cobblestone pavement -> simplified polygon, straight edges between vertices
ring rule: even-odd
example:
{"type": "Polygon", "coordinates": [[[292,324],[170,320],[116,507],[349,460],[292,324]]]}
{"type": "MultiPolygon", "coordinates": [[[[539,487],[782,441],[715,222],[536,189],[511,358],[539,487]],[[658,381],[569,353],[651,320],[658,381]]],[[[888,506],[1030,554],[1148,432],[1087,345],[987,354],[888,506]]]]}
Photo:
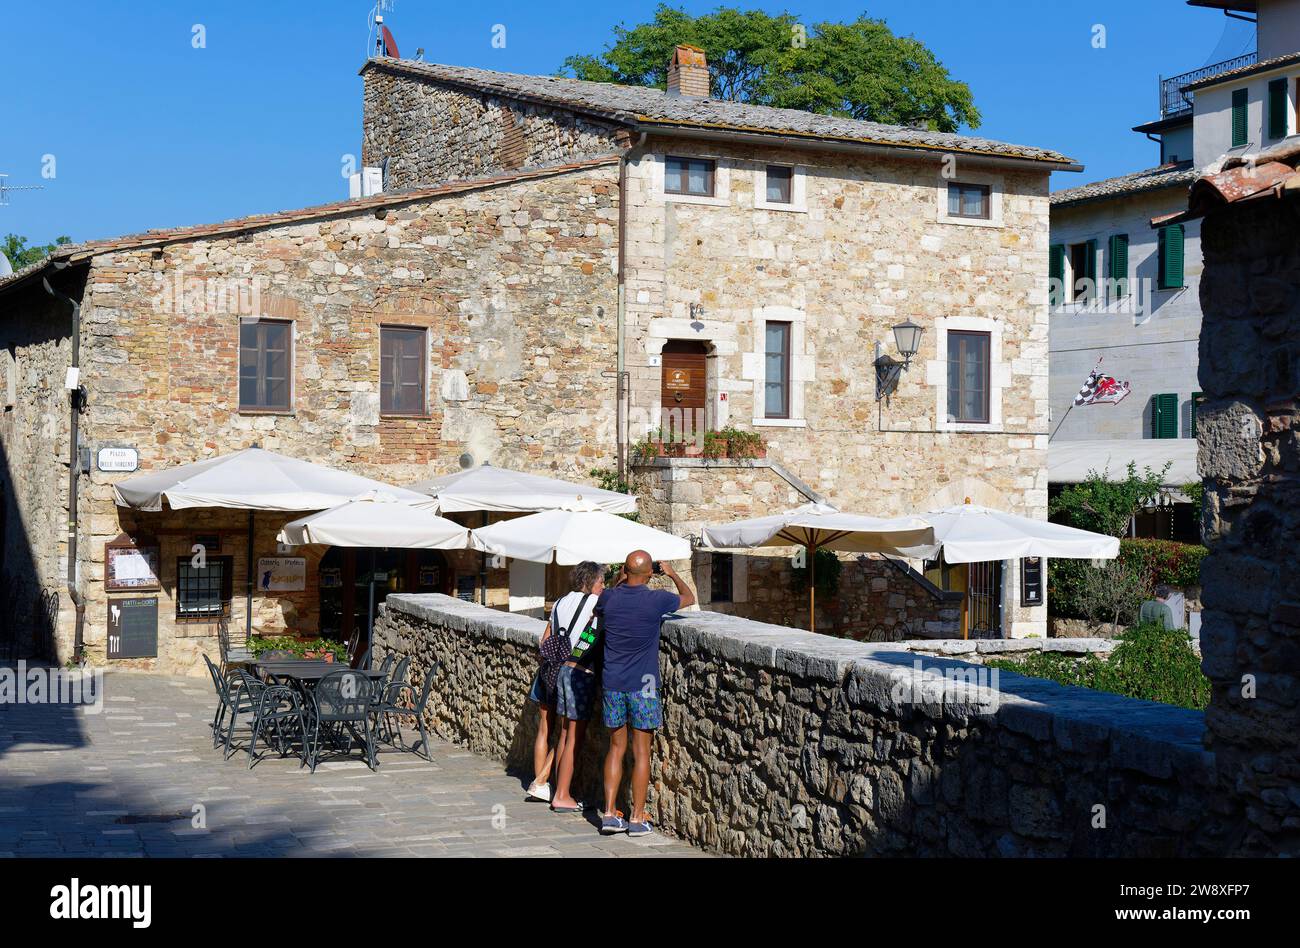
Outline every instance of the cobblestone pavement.
{"type": "Polygon", "coordinates": [[[211,745],[210,721],[216,702],[205,680],[118,671],[105,676],[103,712],[97,715],[58,705],[0,704],[0,856],[466,856],[475,857],[546,856],[628,857],[701,856],[700,850],[656,834],[640,839],[600,836],[592,822],[594,811],[583,816],[552,814],[546,804],[525,802],[521,781],[502,772],[501,765],[434,738],[431,763],[394,751],[381,752],[379,770],[373,773],[358,759],[323,762],[313,775],[294,759],[265,758],[250,771],[243,751],[226,761],[211,745]],[[195,805],[205,808],[206,828],[193,827],[195,805]]]}

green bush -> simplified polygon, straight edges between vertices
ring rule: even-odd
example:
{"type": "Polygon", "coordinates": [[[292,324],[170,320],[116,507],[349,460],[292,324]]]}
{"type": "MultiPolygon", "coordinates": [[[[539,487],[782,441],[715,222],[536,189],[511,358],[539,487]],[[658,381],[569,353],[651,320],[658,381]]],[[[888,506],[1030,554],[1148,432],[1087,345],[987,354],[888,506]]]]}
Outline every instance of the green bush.
{"type": "MultiPolygon", "coordinates": [[[[1122,539],[1120,543],[1119,565],[1127,571],[1138,576],[1145,595],[1150,596],[1158,583],[1179,587],[1199,585],[1200,566],[1208,551],[1204,546],[1156,539],[1122,539]]],[[[1089,561],[1056,559],[1049,561],[1048,578],[1048,603],[1050,612],[1056,616],[1071,618],[1088,618],[1083,602],[1086,571],[1094,569],[1089,561]]]]}
{"type": "Polygon", "coordinates": [[[1059,654],[1033,653],[1023,659],[988,660],[987,666],[1058,682],[1196,710],[1204,710],[1209,702],[1209,683],[1200,670],[1200,659],[1193,649],[1187,631],[1150,623],[1129,628],[1107,660],[1091,654],[1076,660],[1059,654]]]}
{"type": "Polygon", "coordinates": [[[346,645],[341,642],[319,638],[309,641],[303,641],[291,636],[251,636],[248,643],[249,649],[255,658],[269,651],[285,651],[301,657],[310,652],[319,654],[326,652],[332,653],[337,661],[343,661],[347,656],[346,645]]]}

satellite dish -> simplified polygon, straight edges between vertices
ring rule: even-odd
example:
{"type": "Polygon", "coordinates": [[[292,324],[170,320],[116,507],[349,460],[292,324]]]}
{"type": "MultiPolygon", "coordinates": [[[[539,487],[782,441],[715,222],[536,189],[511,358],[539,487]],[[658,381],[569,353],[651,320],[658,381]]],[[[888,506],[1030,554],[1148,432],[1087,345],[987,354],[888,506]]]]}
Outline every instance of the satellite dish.
{"type": "Polygon", "coordinates": [[[397,59],[401,58],[394,38],[387,26],[381,24],[380,28],[384,52],[386,56],[397,59]]]}
{"type": "Polygon", "coordinates": [[[14,271],[10,262],[4,253],[0,251],[0,277],[11,275],[14,271]]]}

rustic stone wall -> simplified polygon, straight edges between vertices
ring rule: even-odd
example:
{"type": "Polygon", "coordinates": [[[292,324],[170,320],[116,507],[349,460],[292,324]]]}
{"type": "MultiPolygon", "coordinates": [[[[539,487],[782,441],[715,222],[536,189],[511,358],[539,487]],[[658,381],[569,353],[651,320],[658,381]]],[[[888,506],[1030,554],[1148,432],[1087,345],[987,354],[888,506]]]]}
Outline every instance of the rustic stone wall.
{"type": "MultiPolygon", "coordinates": [[[[457,193],[416,203],[96,256],[83,305],[82,379],[91,393],[83,433],[89,446],[126,445],[139,449],[141,471],[158,470],[255,445],[400,485],[456,470],[459,455],[582,481],[613,454],[614,384],[601,374],[614,367],[616,168],[606,165],[457,193]],[[239,321],[253,315],[294,321],[293,408],[284,414],[239,410],[239,321]],[[379,326],[424,326],[429,332],[428,414],[418,418],[384,416],[379,403],[379,326]]],[[[123,532],[164,539],[158,661],[138,663],[161,670],[202,673],[199,652],[214,649],[213,627],[173,625],[175,561],[198,534],[220,527],[236,558],[234,624],[241,629],[245,516],[239,512],[125,513],[114,505],[112,483],[128,475],[95,472],[83,481],[82,540],[88,559],[86,640],[93,660],[104,657],[107,601],[103,586],[104,543],[123,532]]],[[[316,553],[309,557],[309,584],[303,593],[257,600],[255,630],[314,632],[317,618],[316,553]]],[[[275,532],[294,515],[259,514],[254,556],[275,555],[275,532]]],[[[478,574],[478,556],[460,553],[459,570],[478,574]]],[[[489,581],[505,585],[503,571],[489,581]]]]}
{"type": "Polygon", "coordinates": [[[392,190],[495,173],[499,171],[561,163],[573,159],[613,153],[619,149],[616,127],[572,112],[465,90],[395,72],[381,63],[371,63],[364,72],[363,165],[379,167],[388,159],[387,190],[392,190]]]}
{"type": "Polygon", "coordinates": [[[1300,845],[1300,608],[1295,579],[1300,563],[1300,325],[1300,214],[1294,201],[1270,200],[1230,206],[1206,217],[1201,231],[1205,266],[1201,286],[1200,382],[1207,400],[1198,414],[1199,466],[1207,487],[1202,529],[1210,552],[1202,566],[1202,668],[1212,684],[1207,741],[1219,759],[1220,788],[1234,806],[1234,852],[1252,855],[1298,852],[1300,845]]]}
{"type": "MultiPolygon", "coordinates": [[[[0,475],[0,520],[3,524],[0,558],[0,655],[11,642],[15,656],[46,656],[53,643],[60,655],[71,651],[73,610],[66,592],[67,494],[70,400],[64,378],[71,359],[72,316],[68,305],[49,296],[38,283],[21,291],[0,323],[0,475]],[[58,639],[51,643],[48,636],[52,630],[58,639]]],[[[59,277],[55,287],[74,296],[80,289],[59,277]]]]}
{"type": "MultiPolygon", "coordinates": [[[[1200,748],[1202,714],[1000,672],[982,691],[970,684],[980,668],[948,659],[920,657],[899,647],[854,642],[697,611],[664,624],[661,648],[665,726],[655,734],[650,807],[662,830],[715,851],[738,855],[923,855],[1164,856],[1214,853],[1220,842],[1211,799],[1213,759],[1200,748]],[[955,675],[967,684],[923,684],[927,673],[955,675]]],[[[524,698],[536,667],[535,650],[543,624],[439,596],[392,596],[377,627],[377,648],[410,658],[417,683],[435,661],[440,665],[427,720],[437,732],[528,776],[535,711],[524,698]]],[[[579,781],[590,800],[605,735],[593,725],[579,781]]]]}

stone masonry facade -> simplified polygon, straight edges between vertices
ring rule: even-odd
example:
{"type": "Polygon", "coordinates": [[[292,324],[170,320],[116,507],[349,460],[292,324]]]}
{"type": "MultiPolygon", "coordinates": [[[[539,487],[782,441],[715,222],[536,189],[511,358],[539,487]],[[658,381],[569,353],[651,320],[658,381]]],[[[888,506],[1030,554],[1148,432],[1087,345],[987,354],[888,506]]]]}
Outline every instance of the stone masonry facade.
{"type": "MultiPolygon", "coordinates": [[[[582,481],[592,467],[611,464],[615,386],[602,375],[614,361],[616,171],[613,162],[598,162],[417,201],[395,199],[383,207],[333,211],[275,226],[174,241],[165,239],[92,257],[82,304],[81,378],[89,394],[81,425],[84,445],[137,447],[142,471],[159,470],[232,452],[253,445],[400,485],[456,469],[459,455],[582,481]],[[238,394],[241,321],[261,317],[293,322],[292,403],[286,412],[241,411],[238,394]],[[389,325],[427,330],[427,413],[418,417],[390,417],[379,410],[379,329],[389,325]]],[[[122,534],[160,546],[159,658],[126,662],[160,670],[202,673],[201,652],[216,655],[216,624],[177,622],[174,602],[177,564],[200,535],[221,537],[215,554],[232,556],[231,625],[243,632],[247,514],[228,510],[137,512],[115,506],[112,484],[125,476],[94,471],[80,479],[80,574],[87,605],[84,636],[91,661],[103,662],[110,595],[104,589],[104,545],[122,534]]],[[[17,376],[41,380],[23,391],[23,424],[1,428],[16,512],[10,531],[45,559],[35,573],[43,589],[62,592],[63,577],[51,554],[60,550],[59,498],[66,483],[66,396],[61,383],[69,352],[66,338],[31,350],[15,340],[17,376]]],[[[255,631],[313,634],[319,623],[318,548],[309,548],[306,590],[256,598],[255,631]]],[[[254,557],[276,555],[275,533],[294,513],[257,515],[254,557]]],[[[478,554],[448,553],[452,571],[478,576],[478,554]]],[[[70,656],[72,623],[60,623],[58,658],[70,656]]],[[[9,314],[6,327],[23,326],[21,302],[9,314]]],[[[7,572],[26,577],[15,556],[6,559],[7,572]]],[[[488,583],[506,586],[503,570],[488,583]]]]}
{"type": "MultiPolygon", "coordinates": [[[[698,342],[706,349],[707,406],[685,424],[690,432],[734,426],[755,430],[766,439],[768,454],[841,509],[888,517],[970,499],[1035,517],[1047,516],[1048,359],[1047,258],[1049,235],[1047,170],[989,164],[967,154],[946,166],[940,154],[864,156],[770,144],[736,144],[685,137],[619,138],[612,126],[581,114],[370,65],[366,78],[366,164],[389,162],[389,178],[404,186],[450,179],[473,168],[505,168],[503,123],[521,126],[528,160],[565,160],[586,149],[623,146],[626,158],[624,251],[629,443],[669,424],[661,398],[662,354],[667,343],[698,342]],[[985,424],[950,424],[947,415],[948,332],[965,330],[990,333],[990,421],[985,424]],[[765,322],[791,324],[790,418],[765,418],[762,406],[765,322]],[[876,402],[875,349],[895,355],[891,326],[909,318],[926,327],[920,351],[892,398],[876,402]],[[705,158],[716,163],[712,198],[666,193],[666,157],[705,158]],[[946,215],[947,184],[953,178],[989,186],[994,204],[989,220],[971,224],[946,215]],[[765,201],[764,173],[771,164],[792,167],[791,203],[780,208],[765,201]]],[[[705,482],[697,493],[709,500],[665,508],[649,522],[680,534],[698,535],[701,523],[743,515],[720,501],[705,482]]],[[[1018,603],[1018,563],[1004,574],[1005,632],[1011,635],[1046,635],[1046,608],[1022,609],[1018,603]]],[[[758,515],[785,508],[778,486],[758,515]]]]}
{"type": "MultiPolygon", "coordinates": [[[[935,855],[984,856],[1143,856],[1212,855],[1221,850],[1221,825],[1213,794],[1213,757],[1200,747],[1202,714],[1002,672],[996,681],[975,677],[990,670],[951,659],[918,656],[896,646],[852,642],[701,611],[664,623],[660,656],[665,727],[655,731],[649,807],[661,830],[713,851],[746,856],[935,855]]],[[[416,684],[438,663],[425,720],[435,732],[522,773],[530,766],[536,709],[526,698],[543,623],[439,596],[390,596],[376,631],[377,653],[411,658],[416,684]]],[[[596,722],[590,728],[575,793],[596,800],[606,733],[596,722]]]]}
{"type": "Polygon", "coordinates": [[[1300,213],[1294,200],[1265,200],[1214,210],[1203,221],[1204,276],[1201,285],[1200,379],[1207,400],[1198,419],[1199,465],[1207,487],[1202,527],[1210,552],[1203,564],[1202,668],[1212,684],[1207,740],[1217,753],[1221,790],[1234,799],[1233,851],[1245,855],[1295,854],[1300,848],[1300,609],[1295,577],[1300,561],[1300,316],[1300,213]]]}

